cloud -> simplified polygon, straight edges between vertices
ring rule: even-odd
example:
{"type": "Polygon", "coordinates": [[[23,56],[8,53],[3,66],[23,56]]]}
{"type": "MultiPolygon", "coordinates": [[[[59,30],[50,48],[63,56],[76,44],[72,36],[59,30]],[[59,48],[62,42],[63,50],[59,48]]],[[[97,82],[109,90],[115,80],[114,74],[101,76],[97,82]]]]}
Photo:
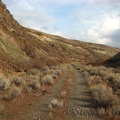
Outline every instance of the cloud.
{"type": "Polygon", "coordinates": [[[111,40],[112,40],[112,45],[117,46],[115,47],[120,47],[120,28],[118,29],[117,29],[108,34],[109,35],[103,36],[105,37],[111,40]]]}
{"type": "Polygon", "coordinates": [[[109,38],[113,40],[116,40],[118,43],[120,40],[120,28],[118,29],[117,29],[107,36],[109,38]]]}
{"type": "Polygon", "coordinates": [[[3,1],[11,12],[17,21],[24,26],[32,28],[49,33],[61,35],[65,37],[75,39],[91,42],[97,43],[104,44],[116,47],[120,47],[119,41],[119,36],[120,30],[119,32],[120,26],[120,1],[118,0],[51,0],[47,1],[43,0],[3,0],[3,1]]]}
{"type": "MultiPolygon", "coordinates": [[[[4,1],[9,5],[7,6],[9,10],[10,10],[17,21],[24,26],[34,28],[32,29],[44,30],[46,30],[41,28],[44,26],[45,26],[49,28],[50,26],[53,27],[54,27],[54,19],[53,15],[52,15],[48,12],[50,11],[46,9],[49,9],[43,6],[42,5],[38,0],[19,0],[21,1],[15,0],[11,0],[11,2],[11,3],[9,3],[9,1],[7,0],[4,1]],[[15,4],[11,4],[12,3],[13,3],[15,4]]],[[[47,33],[47,28],[46,31],[47,33]]]]}
{"type": "Polygon", "coordinates": [[[29,2],[21,0],[19,1],[18,1],[16,6],[20,9],[22,6],[22,10],[32,11],[34,9],[32,5],[30,4],[29,3],[29,2]]]}
{"type": "Polygon", "coordinates": [[[47,1],[48,3],[55,4],[67,5],[72,4],[78,4],[85,3],[91,5],[92,4],[96,4],[94,5],[99,4],[99,5],[102,4],[112,5],[116,5],[120,4],[120,1],[118,0],[103,0],[105,1],[101,0],[63,0],[65,1],[61,0],[51,0],[47,1]]]}
{"type": "MultiPolygon", "coordinates": [[[[120,36],[120,17],[112,17],[109,15],[110,16],[106,15],[104,16],[107,16],[97,21],[94,21],[94,22],[90,20],[90,21],[87,22],[87,24],[91,25],[90,26],[88,30],[88,27],[86,28],[88,25],[84,25],[84,30],[81,32],[80,30],[79,35],[76,35],[77,39],[81,39],[87,41],[87,42],[91,42],[95,43],[104,44],[116,47],[120,47],[120,41],[119,43],[120,38],[119,40],[120,36]]],[[[84,24],[85,24],[85,23],[83,20],[84,24]]],[[[79,29],[81,29],[80,27],[79,29]]]]}
{"type": "MultiPolygon", "coordinates": [[[[86,5],[81,8],[78,8],[75,13],[75,16],[73,16],[77,19],[76,23],[79,23],[75,26],[77,30],[79,33],[72,35],[78,39],[96,43],[104,44],[116,47],[120,47],[120,44],[117,43],[119,42],[110,37],[111,34],[112,36],[114,32],[116,33],[116,29],[118,29],[120,28],[120,2],[118,3],[118,1],[116,0],[114,4],[117,4],[117,2],[119,6],[119,7],[116,7],[111,4],[115,1],[111,1],[106,0],[104,3],[102,0],[101,4],[95,3],[97,4],[96,6],[92,3],[90,4],[94,6],[86,6],[86,5]],[[115,9],[111,9],[111,7],[113,8],[115,9]],[[108,36],[109,34],[109,37],[108,36]]],[[[100,3],[100,0],[96,1],[100,3]]],[[[116,34],[114,34],[114,38],[116,35],[116,34]]]]}

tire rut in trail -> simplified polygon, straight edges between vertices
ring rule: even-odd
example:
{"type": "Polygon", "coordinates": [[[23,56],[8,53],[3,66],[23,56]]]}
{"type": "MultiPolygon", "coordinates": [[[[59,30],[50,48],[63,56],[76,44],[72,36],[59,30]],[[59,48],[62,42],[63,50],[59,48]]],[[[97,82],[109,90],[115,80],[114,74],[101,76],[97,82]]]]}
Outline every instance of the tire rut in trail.
{"type": "Polygon", "coordinates": [[[71,96],[68,104],[69,104],[66,112],[66,116],[65,116],[64,120],[100,120],[96,114],[95,116],[96,112],[93,105],[91,103],[91,99],[92,101],[91,95],[89,90],[81,73],[78,73],[78,71],[74,69],[74,73],[75,79],[73,83],[73,87],[71,89],[71,96]]]}
{"type": "Polygon", "coordinates": [[[59,80],[58,81],[55,85],[51,88],[50,93],[47,94],[43,96],[42,97],[39,102],[35,103],[34,106],[29,107],[29,110],[26,111],[26,113],[20,112],[19,115],[13,116],[15,117],[11,119],[14,120],[49,120],[50,118],[49,114],[50,112],[48,108],[48,104],[49,105],[52,98],[56,97],[56,96],[58,92],[64,84],[67,79],[69,71],[69,69],[67,65],[65,72],[65,73],[61,79],[59,80]]]}
{"type": "Polygon", "coordinates": [[[73,69],[70,65],[70,68],[69,73],[67,79],[62,87],[61,88],[59,92],[58,90],[58,95],[55,97],[59,100],[62,100],[63,104],[64,105],[60,108],[54,109],[54,113],[52,110],[53,117],[54,116],[51,120],[63,120],[65,115],[66,115],[65,112],[68,106],[68,102],[71,94],[71,89],[72,83],[74,79],[73,69]],[[65,94],[64,95],[60,93],[64,93],[65,91],[65,94]]]}

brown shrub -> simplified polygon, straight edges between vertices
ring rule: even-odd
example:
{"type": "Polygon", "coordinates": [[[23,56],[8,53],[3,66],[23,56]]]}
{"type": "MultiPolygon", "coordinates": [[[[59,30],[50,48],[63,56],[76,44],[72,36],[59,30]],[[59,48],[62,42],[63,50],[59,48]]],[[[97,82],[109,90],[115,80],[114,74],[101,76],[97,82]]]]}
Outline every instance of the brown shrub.
{"type": "Polygon", "coordinates": [[[42,85],[43,84],[53,85],[54,83],[53,79],[51,75],[47,75],[43,77],[41,81],[42,85]]]}
{"type": "Polygon", "coordinates": [[[28,75],[39,75],[40,74],[40,70],[38,69],[31,69],[26,72],[28,75]]]}
{"type": "Polygon", "coordinates": [[[102,78],[99,76],[92,76],[88,78],[86,79],[88,79],[87,82],[89,85],[96,85],[102,83],[102,78]]]}
{"type": "Polygon", "coordinates": [[[54,72],[54,75],[60,75],[61,74],[61,70],[57,69],[59,70],[55,70],[54,72]]]}
{"type": "Polygon", "coordinates": [[[0,90],[7,90],[8,89],[10,85],[10,81],[4,77],[1,77],[0,80],[0,90]]]}
{"type": "Polygon", "coordinates": [[[119,97],[118,99],[117,95],[114,95],[111,87],[108,87],[104,85],[100,84],[99,85],[95,85],[90,88],[91,91],[93,95],[96,102],[97,102],[97,106],[100,107],[101,107],[105,108],[114,106],[119,105],[119,97]]]}
{"type": "Polygon", "coordinates": [[[28,86],[33,89],[40,89],[41,87],[39,82],[34,80],[33,80],[29,82],[28,86]]]}
{"type": "Polygon", "coordinates": [[[15,86],[12,86],[10,89],[8,94],[4,96],[3,95],[3,100],[7,101],[12,100],[21,94],[22,90],[22,89],[15,86]]]}
{"type": "Polygon", "coordinates": [[[19,77],[14,77],[12,83],[13,83],[17,86],[23,86],[24,88],[25,84],[25,80],[24,82],[23,78],[19,77]]]}
{"type": "Polygon", "coordinates": [[[23,49],[23,50],[29,57],[34,58],[36,57],[35,48],[33,45],[27,44],[26,44],[23,49]]]}
{"type": "Polygon", "coordinates": [[[90,76],[89,72],[85,71],[82,73],[82,74],[84,78],[89,77],[90,76]]]}
{"type": "Polygon", "coordinates": [[[120,88],[120,75],[118,74],[112,73],[107,75],[104,77],[104,78],[115,91],[120,88]]]}

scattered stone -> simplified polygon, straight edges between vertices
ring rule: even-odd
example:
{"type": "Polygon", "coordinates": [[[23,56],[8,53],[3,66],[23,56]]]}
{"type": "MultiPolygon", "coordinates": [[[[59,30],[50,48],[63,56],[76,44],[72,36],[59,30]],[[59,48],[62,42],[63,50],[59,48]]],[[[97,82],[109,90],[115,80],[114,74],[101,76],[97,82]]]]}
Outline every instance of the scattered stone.
{"type": "Polygon", "coordinates": [[[55,98],[54,97],[51,101],[52,108],[62,108],[64,104],[64,101],[63,100],[59,100],[55,98]]]}

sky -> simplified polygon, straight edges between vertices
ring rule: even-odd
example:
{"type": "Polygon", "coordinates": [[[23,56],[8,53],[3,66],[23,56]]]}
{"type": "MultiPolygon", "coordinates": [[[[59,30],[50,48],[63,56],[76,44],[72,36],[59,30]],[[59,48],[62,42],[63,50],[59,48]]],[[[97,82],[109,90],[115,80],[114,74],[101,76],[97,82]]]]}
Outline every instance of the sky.
{"type": "Polygon", "coordinates": [[[67,38],[80,40],[83,41],[94,43],[103,44],[111,46],[120,48],[120,0],[2,0],[10,11],[16,20],[22,25],[31,28],[35,29],[52,34],[60,35],[67,38]]]}

